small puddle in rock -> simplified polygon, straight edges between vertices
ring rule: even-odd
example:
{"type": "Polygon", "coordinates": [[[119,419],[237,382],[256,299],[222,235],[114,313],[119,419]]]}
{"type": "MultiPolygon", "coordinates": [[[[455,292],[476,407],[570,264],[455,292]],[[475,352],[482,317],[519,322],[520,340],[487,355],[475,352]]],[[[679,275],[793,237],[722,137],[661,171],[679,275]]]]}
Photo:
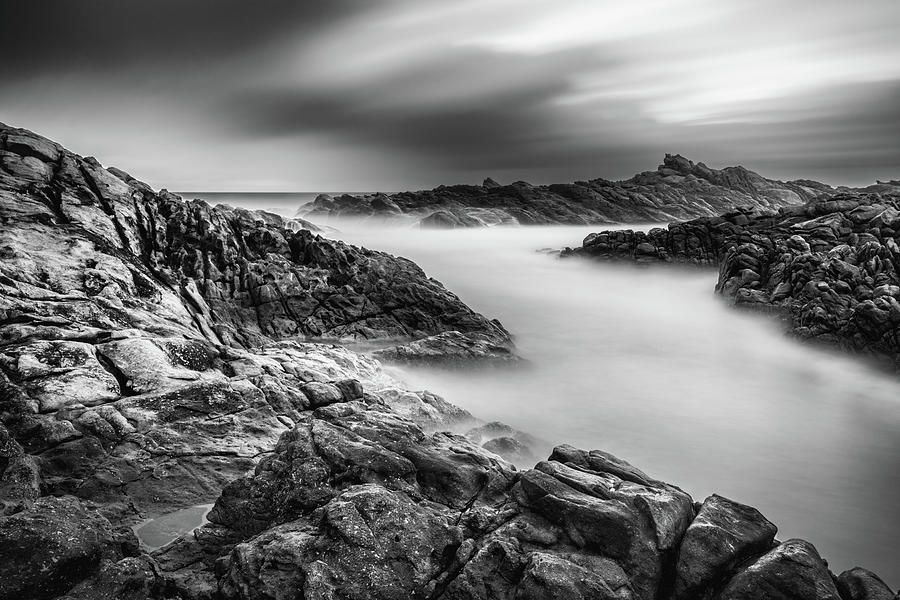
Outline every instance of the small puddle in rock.
{"type": "Polygon", "coordinates": [[[214,505],[210,504],[202,504],[175,511],[143,522],[132,527],[141,542],[151,550],[157,549],[205,524],[207,515],[214,505]]]}

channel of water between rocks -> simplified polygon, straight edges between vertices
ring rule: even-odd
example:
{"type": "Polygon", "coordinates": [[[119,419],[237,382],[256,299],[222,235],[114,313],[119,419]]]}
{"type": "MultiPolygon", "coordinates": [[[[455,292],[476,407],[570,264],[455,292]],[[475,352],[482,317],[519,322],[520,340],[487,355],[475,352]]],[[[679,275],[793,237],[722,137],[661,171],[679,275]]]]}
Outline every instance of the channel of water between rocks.
{"type": "MultiPolygon", "coordinates": [[[[538,459],[557,443],[607,450],[702,499],[713,491],[756,507],[780,527],[779,538],[802,537],[813,542],[837,572],[858,564],[874,570],[895,587],[900,579],[900,522],[895,518],[900,499],[900,380],[850,357],[787,339],[773,318],[734,310],[713,294],[716,270],[667,267],[644,268],[560,258],[535,250],[575,245],[599,227],[498,227],[486,229],[432,230],[341,222],[328,236],[410,258],[481,313],[500,319],[515,337],[519,353],[529,361],[528,367],[509,370],[485,369],[387,368],[414,389],[429,389],[485,420],[500,420],[547,441],[548,447],[533,448],[538,459]]],[[[144,544],[157,547],[204,523],[208,504],[163,516],[135,527],[144,544]]]]}

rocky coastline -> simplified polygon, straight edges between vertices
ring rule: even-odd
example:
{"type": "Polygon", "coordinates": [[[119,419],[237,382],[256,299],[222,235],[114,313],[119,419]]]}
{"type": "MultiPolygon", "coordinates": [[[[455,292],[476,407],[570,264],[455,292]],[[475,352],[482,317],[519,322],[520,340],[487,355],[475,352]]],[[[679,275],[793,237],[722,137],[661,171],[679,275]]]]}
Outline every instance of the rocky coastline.
{"type": "Polygon", "coordinates": [[[716,217],[699,219],[646,231],[606,231],[586,236],[581,247],[564,251],[562,256],[580,256],[603,260],[623,260],[641,263],[671,263],[718,266],[717,292],[739,307],[774,312],[784,316],[791,333],[803,339],[815,341],[874,358],[896,369],[900,364],[900,345],[897,340],[897,328],[900,323],[900,247],[896,241],[900,230],[900,183],[882,184],[882,193],[845,193],[774,211],[738,210],[716,217]]]}
{"type": "MultiPolygon", "coordinates": [[[[713,217],[740,207],[762,210],[770,210],[802,204],[815,198],[853,191],[849,188],[837,188],[812,180],[779,181],[766,178],[741,166],[712,169],[701,162],[695,163],[679,155],[667,154],[656,170],[643,172],[623,181],[596,179],[565,184],[535,185],[520,181],[504,186],[489,178],[480,186],[472,185],[441,186],[432,190],[386,194],[320,196],[298,210],[297,215],[317,221],[332,218],[362,219],[376,223],[415,223],[422,227],[435,228],[481,227],[502,224],[536,225],[557,224],[576,225],[681,221],[702,217],[713,217]]],[[[886,185],[871,186],[857,191],[868,192],[881,191],[886,185]]]]}
{"type": "MultiPolygon", "coordinates": [[[[500,424],[480,424],[469,414],[429,392],[408,390],[385,373],[377,359],[313,339],[404,341],[378,354],[383,360],[516,363],[514,347],[503,325],[475,312],[409,261],[322,238],[302,222],[263,213],[207,205],[162,192],[25,130],[0,125],[0,571],[0,599],[150,599],[516,598],[709,599],[775,598],[856,600],[897,598],[880,578],[860,567],[834,575],[810,543],[776,539],[776,527],[755,509],[713,494],[702,502],[607,453],[560,446],[530,469],[527,437],[500,424]],[[182,508],[214,502],[205,525],[154,551],[140,543],[131,526],[182,508]]],[[[728,246],[723,264],[744,265],[749,252],[728,246]]],[[[888,259],[855,250],[860,270],[877,258],[882,274],[888,259]]]]}

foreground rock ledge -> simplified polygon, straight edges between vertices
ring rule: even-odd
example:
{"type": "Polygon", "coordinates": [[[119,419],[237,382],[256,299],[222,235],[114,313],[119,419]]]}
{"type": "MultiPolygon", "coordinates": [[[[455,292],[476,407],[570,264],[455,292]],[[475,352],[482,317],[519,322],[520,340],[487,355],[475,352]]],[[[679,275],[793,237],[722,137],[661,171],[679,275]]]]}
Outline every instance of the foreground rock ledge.
{"type": "Polygon", "coordinates": [[[207,525],[148,556],[100,516],[72,497],[39,499],[31,508],[0,519],[0,590],[9,597],[126,598],[318,599],[351,598],[540,599],[547,598],[656,599],[661,598],[847,600],[894,598],[894,593],[875,575],[859,567],[835,576],[813,546],[804,540],[776,541],[776,527],[754,509],[715,494],[697,506],[688,494],[607,453],[560,446],[534,468],[521,471],[463,437],[447,433],[429,433],[380,402],[358,399],[339,401],[303,414],[252,474],[230,483],[216,502],[207,525]]]}

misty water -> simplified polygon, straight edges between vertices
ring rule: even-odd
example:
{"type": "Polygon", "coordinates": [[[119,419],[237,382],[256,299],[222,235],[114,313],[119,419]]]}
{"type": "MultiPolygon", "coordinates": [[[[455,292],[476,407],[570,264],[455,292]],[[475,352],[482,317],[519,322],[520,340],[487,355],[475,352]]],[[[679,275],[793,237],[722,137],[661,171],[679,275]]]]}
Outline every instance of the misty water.
{"type": "Polygon", "coordinates": [[[836,570],[863,565],[900,585],[900,380],[866,366],[859,360],[823,351],[786,337],[773,318],[734,310],[713,293],[716,271],[665,267],[644,268],[558,258],[535,249],[575,245],[596,227],[491,228],[446,231],[365,227],[343,222],[334,237],[410,258],[481,313],[500,319],[514,335],[519,353],[531,362],[529,369],[456,371],[403,368],[400,376],[414,388],[433,390],[485,420],[500,420],[554,443],[604,449],[629,461],[656,477],[677,484],[699,500],[714,492],[754,506],[779,526],[779,538],[802,537],[813,542],[836,570]]]}
{"type": "Polygon", "coordinates": [[[396,369],[397,374],[413,389],[430,389],[485,420],[500,420],[552,443],[607,450],[629,461],[655,477],[677,484],[699,500],[714,492],[754,506],[779,526],[779,539],[801,537],[812,541],[836,572],[859,564],[875,571],[895,587],[900,584],[900,378],[871,368],[856,358],[830,352],[787,338],[774,318],[733,309],[713,293],[716,271],[666,266],[644,268],[556,257],[535,250],[575,245],[596,227],[504,227],[456,230],[378,227],[342,222],[328,236],[410,258],[476,310],[501,321],[515,337],[518,353],[530,361],[529,368],[510,370],[396,369]]]}

